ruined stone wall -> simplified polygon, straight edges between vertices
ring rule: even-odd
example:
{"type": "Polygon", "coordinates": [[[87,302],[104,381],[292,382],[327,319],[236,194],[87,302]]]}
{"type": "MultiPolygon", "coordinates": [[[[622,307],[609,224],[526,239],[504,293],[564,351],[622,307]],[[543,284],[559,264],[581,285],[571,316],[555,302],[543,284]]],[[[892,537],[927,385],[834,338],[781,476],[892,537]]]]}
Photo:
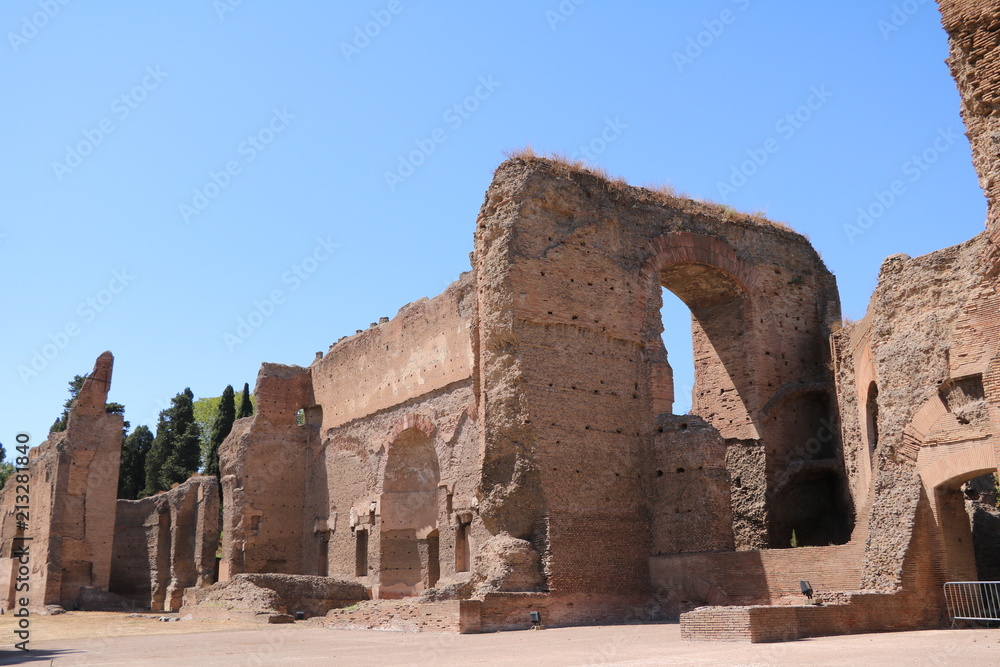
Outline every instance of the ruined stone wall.
{"type": "Polygon", "coordinates": [[[322,426],[324,431],[399,405],[428,393],[471,378],[474,364],[473,332],[475,308],[471,274],[467,273],[432,300],[425,298],[403,306],[394,318],[371,326],[366,330],[337,342],[324,357],[313,365],[313,388],[316,404],[324,407],[322,426]]]}
{"type": "Polygon", "coordinates": [[[877,390],[878,384],[872,359],[870,322],[867,317],[859,323],[853,323],[830,336],[835,364],[843,462],[849,493],[859,519],[866,515],[871,499],[875,447],[878,438],[877,423],[877,390]],[[876,391],[869,390],[873,385],[876,391]]]}
{"type": "MultiPolygon", "coordinates": [[[[13,538],[24,535],[30,551],[30,607],[35,610],[53,604],[75,609],[83,589],[108,590],[114,532],[115,505],[122,436],[123,416],[106,413],[105,409],[113,368],[113,356],[107,351],[97,359],[94,369],[85,381],[70,412],[66,431],[50,434],[50,438],[29,452],[30,516],[27,530],[22,533],[10,519],[16,499],[16,486],[10,483],[0,494],[0,506],[3,516],[0,556],[9,559],[13,538]]],[[[0,566],[8,572],[10,560],[0,566]]],[[[8,597],[5,601],[9,608],[14,599],[8,597]]]]}
{"type": "Polygon", "coordinates": [[[230,434],[220,447],[220,468],[223,491],[223,536],[220,580],[225,581],[233,574],[244,572],[303,574],[306,490],[306,480],[316,469],[310,465],[310,453],[317,445],[319,430],[319,415],[314,406],[309,368],[266,363],[262,365],[255,388],[256,412],[254,416],[236,421],[230,434]],[[301,425],[298,420],[299,410],[303,410],[301,425]]]}
{"type": "MultiPolygon", "coordinates": [[[[648,583],[647,557],[650,547],[648,500],[653,474],[650,449],[654,430],[653,372],[647,360],[663,327],[659,312],[661,286],[667,286],[690,305],[696,320],[696,411],[725,438],[760,440],[766,449],[768,479],[774,479],[789,465],[784,456],[798,446],[770,426],[791,413],[819,420],[794,394],[764,420],[764,406],[790,385],[810,384],[832,392],[826,337],[839,312],[834,281],[808,243],[794,232],[693,202],[666,199],[546,160],[516,158],[499,167],[478,221],[475,257],[479,289],[485,453],[481,510],[490,530],[529,540],[542,555],[549,588],[562,593],[577,591],[613,595],[646,595],[648,583]]],[[[779,539],[786,527],[777,511],[769,528],[779,539]]],[[[770,512],[782,504],[780,495],[767,505],[770,512]]]]}
{"type": "Polygon", "coordinates": [[[733,551],[734,546],[730,475],[726,468],[726,442],[716,430],[694,415],[673,416],[659,415],[653,441],[651,466],[655,469],[651,476],[650,518],[653,554],[714,551],[733,551]]]}
{"type": "Polygon", "coordinates": [[[474,337],[475,299],[471,274],[467,274],[436,298],[419,300],[402,308],[397,316],[337,343],[308,369],[264,365],[255,391],[260,412],[251,420],[238,421],[221,451],[225,507],[222,579],[236,572],[273,572],[330,576],[360,582],[387,595],[420,593],[440,581],[442,586],[469,581],[474,548],[485,536],[475,511],[480,452],[474,377],[474,337]],[[384,488],[386,478],[396,476],[404,486],[409,478],[421,480],[421,490],[384,488]],[[414,447],[424,452],[423,463],[405,462],[414,447]],[[394,459],[404,468],[393,474],[394,459]],[[394,580],[393,586],[383,586],[383,578],[394,580]],[[294,417],[302,409],[301,426],[294,417]]]}
{"type": "Polygon", "coordinates": [[[965,243],[917,258],[897,254],[884,261],[866,319],[835,335],[845,451],[853,452],[852,485],[858,494],[871,464],[873,484],[864,584],[868,588],[892,589],[901,584],[905,554],[914,534],[918,507],[927,503],[936,522],[932,529],[936,542],[933,556],[940,576],[975,574],[974,566],[957,566],[955,558],[972,559],[971,552],[962,556],[950,547],[969,529],[959,488],[962,482],[995,465],[996,404],[1000,397],[993,369],[1000,335],[995,281],[981,272],[986,234],[965,243]],[[953,460],[960,452],[967,461],[956,465],[953,460]],[[866,391],[873,381],[877,387],[875,394],[866,391]],[[875,433],[878,442],[869,456],[875,433]],[[865,423],[874,416],[874,429],[865,423]]]}
{"type": "Polygon", "coordinates": [[[173,489],[140,500],[117,500],[117,506],[110,590],[144,608],[175,611],[180,608],[185,588],[209,586],[215,579],[216,553],[219,542],[219,484],[214,476],[195,476],[173,489]]]}
{"type": "Polygon", "coordinates": [[[987,229],[993,244],[986,247],[986,264],[994,273],[997,268],[998,255],[995,249],[1000,239],[1000,150],[997,138],[1000,134],[1000,46],[996,40],[997,25],[1000,20],[1000,4],[993,0],[938,0],[943,24],[949,35],[949,65],[962,99],[961,111],[972,150],[974,165],[979,176],[979,181],[988,201],[987,229]]]}
{"type": "Polygon", "coordinates": [[[329,431],[324,435],[325,465],[328,479],[336,480],[329,492],[330,529],[328,550],[330,575],[349,580],[354,578],[373,587],[381,584],[380,567],[389,567],[389,553],[383,553],[383,527],[393,522],[391,501],[382,486],[388,461],[396,437],[419,426],[437,461],[433,497],[426,499],[426,507],[433,509],[437,529],[440,586],[469,579],[471,567],[467,564],[463,574],[456,571],[456,535],[461,524],[471,524],[467,537],[474,545],[485,537],[475,516],[475,492],[478,481],[479,442],[475,419],[476,405],[470,379],[449,388],[329,431]],[[366,532],[368,550],[366,574],[357,574],[359,532],[366,532]]]}

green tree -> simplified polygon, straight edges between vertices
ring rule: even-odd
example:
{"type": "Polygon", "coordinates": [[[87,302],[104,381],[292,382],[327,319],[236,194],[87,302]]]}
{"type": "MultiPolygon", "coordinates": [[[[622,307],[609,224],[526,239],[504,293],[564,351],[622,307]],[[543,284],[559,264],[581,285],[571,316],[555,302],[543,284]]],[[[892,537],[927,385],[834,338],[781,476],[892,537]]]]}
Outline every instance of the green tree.
{"type": "Polygon", "coordinates": [[[211,430],[209,439],[210,444],[205,463],[205,473],[220,478],[219,449],[220,445],[230,433],[236,416],[234,391],[232,385],[227,385],[222,394],[211,430]]]}
{"type": "Polygon", "coordinates": [[[251,416],[254,414],[254,409],[248,383],[245,382],[236,418],[239,419],[251,416]]]}
{"type": "Polygon", "coordinates": [[[0,490],[4,487],[6,481],[14,471],[14,466],[10,463],[6,461],[6,452],[2,443],[0,443],[0,490]]]}
{"type": "Polygon", "coordinates": [[[146,458],[145,467],[145,487],[142,493],[147,496],[168,489],[175,483],[184,481],[198,470],[200,459],[200,432],[193,413],[193,394],[189,387],[172,399],[172,405],[160,413],[155,436],[146,458]]]}
{"type": "Polygon", "coordinates": [[[198,423],[201,436],[200,441],[201,454],[203,462],[208,460],[208,453],[211,447],[210,438],[215,417],[222,396],[214,397],[199,398],[194,401],[194,409],[195,421],[198,423]]]}
{"type": "MultiPolygon", "coordinates": [[[[203,463],[207,465],[209,458],[209,452],[211,448],[211,436],[216,416],[223,396],[212,397],[199,398],[194,401],[194,411],[195,419],[199,426],[201,437],[201,454],[203,463]]],[[[250,410],[252,415],[253,407],[253,398],[251,394],[250,399],[250,410]]],[[[238,404],[237,398],[234,403],[238,404]]]]}
{"type": "Polygon", "coordinates": [[[70,397],[64,404],[62,414],[55,421],[50,429],[50,432],[61,432],[66,430],[70,411],[75,403],[84,383],[87,378],[85,375],[75,375],[73,379],[69,382],[69,389],[70,397]]]}
{"type": "Polygon", "coordinates": [[[140,425],[130,434],[124,438],[122,450],[118,490],[118,499],[135,499],[139,498],[145,483],[145,468],[146,458],[154,439],[153,433],[144,425],[140,425]]]}
{"type": "MultiPolygon", "coordinates": [[[[65,402],[62,414],[55,421],[49,432],[61,432],[65,431],[68,425],[68,420],[70,412],[77,400],[84,383],[88,376],[80,375],[75,375],[73,379],[69,383],[69,388],[70,398],[65,402]]],[[[111,402],[106,404],[106,412],[113,414],[125,415],[125,408],[121,403],[111,402]]],[[[123,427],[124,431],[123,436],[126,434],[130,425],[128,421],[123,421],[123,427]]]]}
{"type": "Polygon", "coordinates": [[[0,489],[4,488],[6,482],[15,470],[14,466],[10,462],[4,461],[0,463],[0,489]]]}

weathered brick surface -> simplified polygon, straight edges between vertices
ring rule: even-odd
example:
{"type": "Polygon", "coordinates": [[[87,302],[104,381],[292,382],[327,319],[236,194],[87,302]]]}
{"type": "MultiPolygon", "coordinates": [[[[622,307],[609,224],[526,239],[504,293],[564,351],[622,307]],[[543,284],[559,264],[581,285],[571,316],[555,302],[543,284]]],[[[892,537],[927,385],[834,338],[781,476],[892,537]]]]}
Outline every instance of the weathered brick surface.
{"type": "MultiPolygon", "coordinates": [[[[794,233],[743,218],[728,220],[722,210],[664,199],[545,161],[515,159],[500,167],[479,218],[475,256],[480,297],[486,452],[481,509],[486,519],[542,546],[549,586],[554,592],[645,592],[649,545],[646,512],[655,475],[649,448],[655,429],[654,398],[665,393],[654,390],[646,350],[656,357],[661,287],[669,287],[690,305],[695,316],[695,411],[725,438],[764,441],[766,478],[776,479],[801,440],[780,424],[784,418],[802,417],[807,422],[830,416],[786,387],[807,384],[832,394],[825,335],[839,314],[834,281],[806,241],[794,233]]],[[[777,509],[772,517],[760,516],[756,524],[780,540],[793,529],[777,509]]],[[[781,505],[783,491],[758,506],[762,512],[781,505]]],[[[707,525],[716,520],[705,507],[707,525]]]]}
{"type": "Polygon", "coordinates": [[[366,589],[360,584],[324,577],[304,575],[270,574],[251,574],[244,573],[234,575],[229,581],[217,583],[209,587],[193,587],[185,590],[181,614],[192,613],[196,618],[245,617],[259,615],[267,618],[270,623],[275,616],[287,617],[280,620],[292,620],[300,612],[304,618],[323,616],[332,609],[347,607],[367,600],[366,589]]]}
{"type": "MultiPolygon", "coordinates": [[[[556,160],[517,156],[498,167],[476,222],[472,269],[435,298],[419,300],[334,345],[308,368],[264,363],[257,379],[257,415],[237,423],[220,450],[224,504],[221,579],[237,583],[236,574],[332,579],[376,599],[329,617],[338,626],[449,630],[526,628],[529,611],[539,611],[549,626],[681,616],[684,637],[768,641],[825,634],[932,626],[941,620],[940,583],[978,572],[961,484],[996,469],[1000,458],[1000,325],[997,100],[1000,90],[1000,2],[940,0],[977,172],[990,204],[986,234],[922,257],[890,256],[884,263],[865,319],[841,327],[836,281],[804,237],[779,225],[721,207],[626,185],[556,160]],[[665,326],[691,326],[695,366],[692,415],[674,415],[673,372],[661,337],[665,326]],[[692,321],[663,322],[661,312],[664,287],[688,304],[692,321]],[[810,580],[823,605],[801,605],[800,579],[810,580]]],[[[47,601],[72,601],[82,586],[107,587],[113,500],[92,482],[116,469],[120,422],[102,412],[106,396],[94,384],[110,375],[110,355],[101,359],[65,434],[55,435],[32,456],[39,551],[35,575],[47,601]]],[[[211,524],[191,513],[212,509],[179,489],[173,495],[118,507],[120,586],[173,608],[180,586],[205,583],[208,539],[191,567],[184,536],[203,535],[211,524]]],[[[3,497],[0,592],[10,589],[11,496],[3,497]]]]}
{"type": "MultiPolygon", "coordinates": [[[[356,608],[334,609],[328,612],[324,623],[326,627],[355,630],[385,630],[413,632],[479,633],[482,629],[480,618],[480,600],[457,600],[438,602],[392,601],[379,600],[360,604],[356,608]]],[[[437,657],[430,649],[427,655],[414,657],[418,663],[433,664],[437,657]]]]}
{"type": "Polygon", "coordinates": [[[36,611],[54,603],[69,609],[77,607],[82,589],[107,590],[110,577],[123,417],[105,412],[114,359],[109,351],[97,358],[94,369],[85,381],[70,414],[66,430],[55,434],[29,453],[30,513],[27,532],[19,531],[9,518],[16,515],[14,508],[18,492],[15,484],[8,484],[0,493],[0,505],[4,518],[0,552],[0,604],[12,609],[15,600],[10,587],[17,562],[10,557],[12,548],[23,543],[17,537],[27,537],[30,554],[30,607],[36,611]]]}
{"type": "Polygon", "coordinates": [[[114,548],[112,559],[110,591],[130,600],[138,606],[155,610],[177,611],[181,606],[184,589],[191,587],[205,587],[214,582],[219,532],[219,484],[214,476],[196,476],[171,490],[138,500],[117,500],[114,548]]]}

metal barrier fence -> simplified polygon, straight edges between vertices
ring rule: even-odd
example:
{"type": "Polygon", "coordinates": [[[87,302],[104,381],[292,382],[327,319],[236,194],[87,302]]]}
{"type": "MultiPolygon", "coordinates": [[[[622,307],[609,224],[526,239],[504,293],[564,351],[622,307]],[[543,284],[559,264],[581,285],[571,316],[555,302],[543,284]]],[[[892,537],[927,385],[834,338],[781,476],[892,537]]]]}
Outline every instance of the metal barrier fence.
{"type": "Polygon", "coordinates": [[[956,620],[1000,621],[1000,582],[970,581],[972,582],[947,582],[944,586],[944,592],[953,628],[956,620]]]}

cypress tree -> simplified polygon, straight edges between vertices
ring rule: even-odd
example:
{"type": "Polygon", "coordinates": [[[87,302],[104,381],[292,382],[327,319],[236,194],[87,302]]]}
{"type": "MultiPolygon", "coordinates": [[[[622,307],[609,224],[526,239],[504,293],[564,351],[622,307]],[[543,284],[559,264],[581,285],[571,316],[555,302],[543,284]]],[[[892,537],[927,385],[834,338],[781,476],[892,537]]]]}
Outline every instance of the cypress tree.
{"type": "Polygon", "coordinates": [[[152,432],[144,425],[140,425],[124,439],[121,460],[118,490],[118,499],[137,499],[142,491],[145,483],[145,466],[146,458],[154,439],[152,432]]]}
{"type": "Polygon", "coordinates": [[[146,456],[144,465],[145,481],[141,496],[149,496],[163,490],[160,481],[160,474],[163,466],[171,452],[172,443],[169,435],[172,407],[162,410],[159,414],[155,437],[146,456]]]}
{"type": "Polygon", "coordinates": [[[201,461],[200,430],[194,417],[193,406],[194,397],[189,387],[183,393],[178,395],[178,400],[175,406],[175,418],[173,424],[173,433],[174,437],[172,449],[161,471],[161,480],[163,488],[168,489],[175,483],[182,483],[199,470],[201,461]]]}
{"type": "Polygon", "coordinates": [[[245,382],[242,394],[238,412],[236,416],[237,419],[248,417],[253,415],[254,409],[250,397],[249,385],[245,382]]]}
{"type": "Polygon", "coordinates": [[[234,391],[232,385],[227,385],[221,397],[211,429],[209,447],[205,469],[205,474],[220,477],[219,448],[221,444],[230,433],[236,416],[234,391]]]}
{"type": "Polygon", "coordinates": [[[156,435],[146,458],[144,495],[149,495],[169,489],[174,482],[183,482],[198,469],[200,461],[199,430],[193,414],[193,394],[189,387],[172,399],[172,406],[160,412],[156,435]]]}

